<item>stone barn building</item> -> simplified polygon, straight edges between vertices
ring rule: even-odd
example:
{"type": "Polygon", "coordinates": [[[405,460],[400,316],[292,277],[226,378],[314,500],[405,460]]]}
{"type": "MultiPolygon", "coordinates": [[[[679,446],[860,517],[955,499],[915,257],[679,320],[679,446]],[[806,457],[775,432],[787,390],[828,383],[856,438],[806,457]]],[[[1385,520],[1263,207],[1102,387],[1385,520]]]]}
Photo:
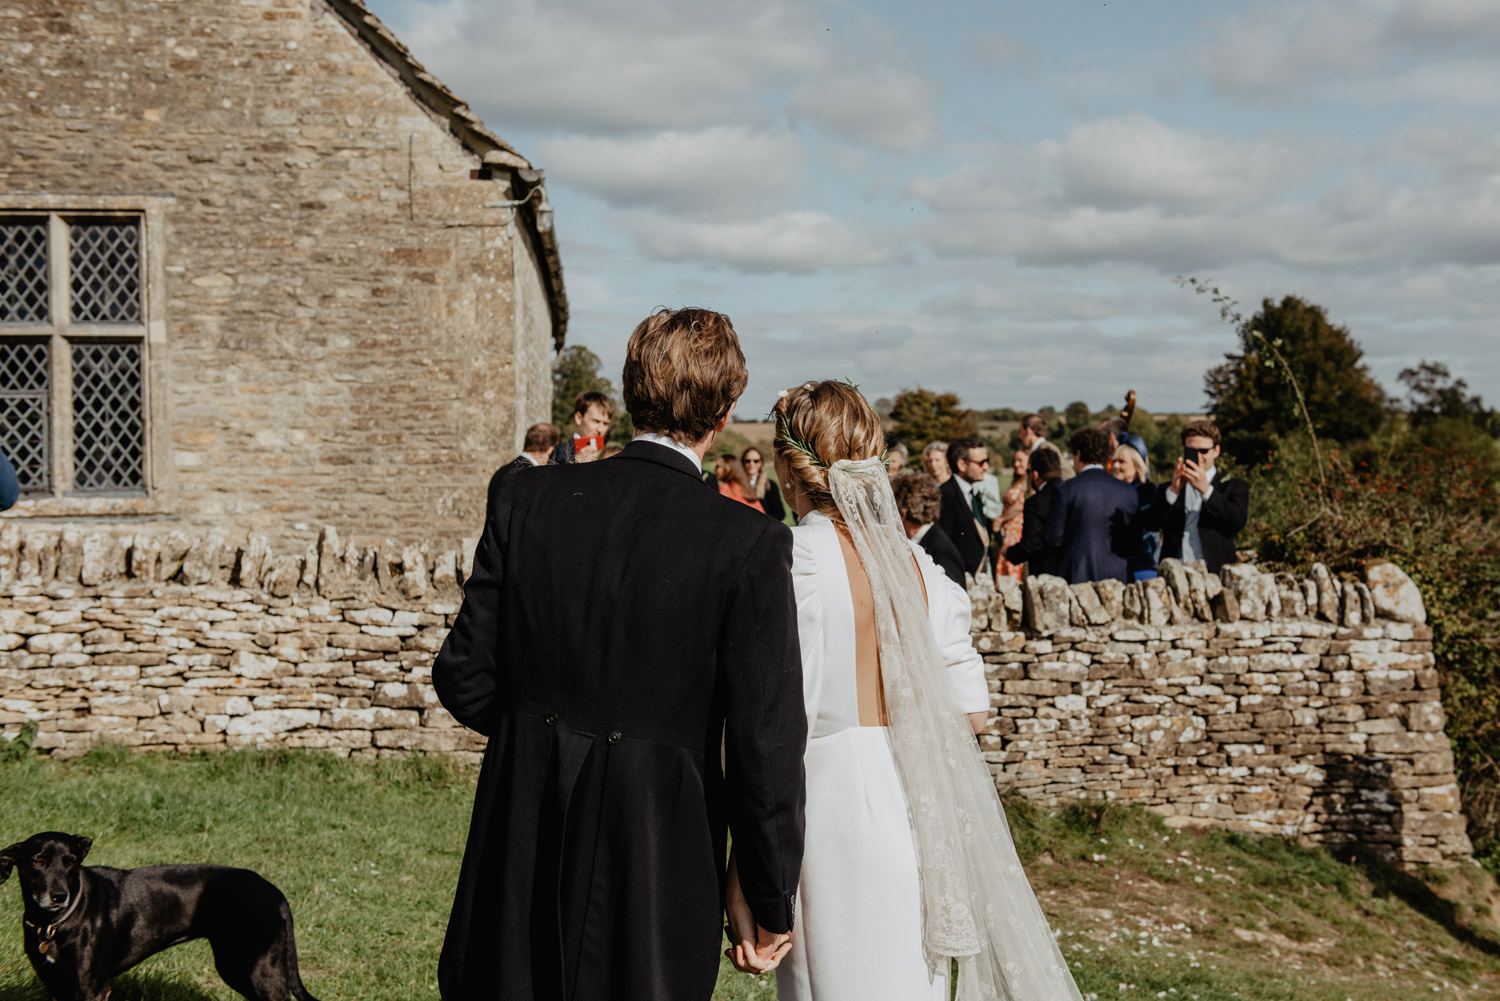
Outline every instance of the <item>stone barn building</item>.
{"type": "Polygon", "coordinates": [[[258,532],[274,542],[306,544],[325,523],[370,536],[453,540],[478,533],[489,474],[518,451],[525,427],[550,413],[550,354],[563,340],[568,310],[542,173],[487,128],[357,0],[27,0],[0,10],[0,445],[18,468],[25,499],[4,517],[34,524],[126,522],[148,530],[173,521],[186,531],[258,532]]]}

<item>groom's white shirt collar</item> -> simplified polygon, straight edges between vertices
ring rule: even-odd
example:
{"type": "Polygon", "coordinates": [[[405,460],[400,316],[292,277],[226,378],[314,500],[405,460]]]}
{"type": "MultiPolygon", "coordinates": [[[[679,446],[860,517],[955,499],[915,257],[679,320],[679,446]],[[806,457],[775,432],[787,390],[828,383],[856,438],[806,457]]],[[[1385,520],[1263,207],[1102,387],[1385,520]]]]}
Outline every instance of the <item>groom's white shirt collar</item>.
{"type": "Polygon", "coordinates": [[[667,436],[649,432],[639,432],[633,440],[638,441],[645,441],[668,447],[678,452],[687,458],[697,468],[702,468],[702,460],[691,448],[667,436]]]}

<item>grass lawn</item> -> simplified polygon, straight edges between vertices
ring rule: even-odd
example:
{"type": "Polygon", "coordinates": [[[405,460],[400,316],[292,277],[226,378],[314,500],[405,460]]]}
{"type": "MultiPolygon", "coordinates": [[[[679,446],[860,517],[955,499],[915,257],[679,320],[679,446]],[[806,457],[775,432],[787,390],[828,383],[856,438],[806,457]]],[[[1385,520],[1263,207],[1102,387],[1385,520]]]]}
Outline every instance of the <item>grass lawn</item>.
{"type": "MultiPolygon", "coordinates": [[[[1493,885],[1477,869],[1416,877],[1339,861],[1320,850],[1221,833],[1170,833],[1148,813],[1089,805],[1054,814],[1012,804],[1013,829],[1038,891],[1084,991],[1110,999],[1387,1001],[1429,997],[1500,998],[1500,933],[1479,919],[1493,885]]],[[[323,1000],[404,1001],[436,997],[435,966],[464,840],[475,772],[432,757],[353,763],[314,753],[220,753],[184,758],[135,757],[107,748],[72,763],[27,756],[0,762],[3,844],[52,828],[94,837],[90,863],[127,867],[164,861],[211,861],[255,868],[285,891],[293,907],[304,982],[323,1000]]],[[[115,1001],[228,1001],[236,997],[216,977],[206,944],[192,943],[162,953],[116,983],[115,1001]]],[[[11,881],[0,893],[0,1001],[42,1001],[21,950],[19,892],[11,881]]],[[[725,970],[714,997],[728,1001],[771,1001],[775,987],[725,970]]]]}

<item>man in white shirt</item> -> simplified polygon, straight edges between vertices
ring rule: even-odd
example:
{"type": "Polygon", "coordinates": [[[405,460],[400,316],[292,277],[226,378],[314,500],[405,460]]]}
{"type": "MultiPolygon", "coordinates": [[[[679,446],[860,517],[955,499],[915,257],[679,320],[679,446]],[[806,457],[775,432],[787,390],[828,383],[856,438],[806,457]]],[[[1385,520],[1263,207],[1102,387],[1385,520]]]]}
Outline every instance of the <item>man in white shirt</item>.
{"type": "Polygon", "coordinates": [[[955,440],[949,445],[948,459],[954,474],[940,489],[942,499],[939,523],[957,548],[963,560],[965,571],[977,575],[984,564],[988,540],[988,521],[984,512],[982,498],[975,488],[988,470],[990,462],[986,445],[981,439],[971,436],[955,440]]]}

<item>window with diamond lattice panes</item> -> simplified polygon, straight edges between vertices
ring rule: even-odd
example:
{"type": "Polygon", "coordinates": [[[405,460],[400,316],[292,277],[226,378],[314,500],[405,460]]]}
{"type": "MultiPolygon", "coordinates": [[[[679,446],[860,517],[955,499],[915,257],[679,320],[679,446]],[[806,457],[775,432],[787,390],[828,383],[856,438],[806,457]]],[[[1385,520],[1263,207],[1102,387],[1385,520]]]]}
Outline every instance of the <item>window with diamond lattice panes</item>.
{"type": "Polygon", "coordinates": [[[23,494],[50,490],[49,433],[50,345],[46,340],[25,340],[0,338],[0,449],[14,466],[23,494]]]}
{"type": "Polygon", "coordinates": [[[46,323],[49,319],[49,294],[47,248],[48,224],[45,218],[0,219],[0,324],[29,323],[46,323]]]}
{"type": "Polygon", "coordinates": [[[37,212],[0,215],[0,446],[17,470],[22,488],[43,515],[49,502],[72,496],[98,498],[87,510],[111,510],[109,497],[140,497],[150,493],[147,405],[149,392],[143,212],[116,212],[112,205],[103,213],[37,212]]]}
{"type": "Polygon", "coordinates": [[[144,467],[143,378],[140,342],[85,342],[75,344],[72,351],[74,487],[78,492],[136,490],[144,488],[144,467]]]}
{"type": "Polygon", "coordinates": [[[72,318],[74,322],[113,323],[137,323],[141,320],[140,239],[138,222],[131,220],[75,221],[69,228],[72,318]]]}

